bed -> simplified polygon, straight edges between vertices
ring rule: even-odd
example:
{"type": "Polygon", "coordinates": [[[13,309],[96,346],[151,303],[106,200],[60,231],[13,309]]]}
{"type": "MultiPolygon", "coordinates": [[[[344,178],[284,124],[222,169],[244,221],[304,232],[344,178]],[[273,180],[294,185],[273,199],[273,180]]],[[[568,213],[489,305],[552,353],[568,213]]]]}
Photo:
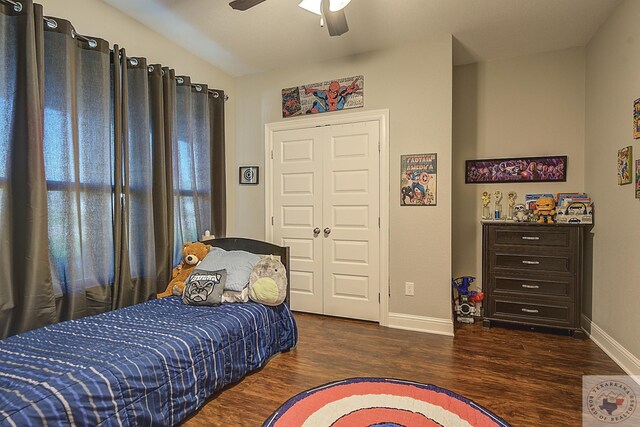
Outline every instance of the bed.
{"type": "MultiPolygon", "coordinates": [[[[0,340],[0,426],[63,425],[104,426],[175,425],[203,405],[212,394],[264,365],[273,356],[294,347],[297,341],[297,328],[288,306],[288,294],[286,303],[273,307],[252,302],[227,304],[214,307],[185,306],[179,297],[162,298],[93,316],[60,323],[0,340]]],[[[258,254],[278,255],[288,271],[289,248],[249,239],[224,238],[204,242],[227,250],[239,249],[258,254]]]]}

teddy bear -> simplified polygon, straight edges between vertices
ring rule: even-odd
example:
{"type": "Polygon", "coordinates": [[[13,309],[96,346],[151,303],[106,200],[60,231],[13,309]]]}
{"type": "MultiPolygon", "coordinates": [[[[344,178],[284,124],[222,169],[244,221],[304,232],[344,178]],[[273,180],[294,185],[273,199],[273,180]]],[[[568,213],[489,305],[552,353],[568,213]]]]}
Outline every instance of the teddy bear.
{"type": "Polygon", "coordinates": [[[200,242],[195,242],[191,243],[185,243],[182,250],[183,260],[172,270],[172,279],[169,283],[165,291],[157,295],[158,298],[161,298],[173,295],[181,296],[184,289],[185,282],[198,263],[209,253],[210,245],[206,245],[200,242]]]}

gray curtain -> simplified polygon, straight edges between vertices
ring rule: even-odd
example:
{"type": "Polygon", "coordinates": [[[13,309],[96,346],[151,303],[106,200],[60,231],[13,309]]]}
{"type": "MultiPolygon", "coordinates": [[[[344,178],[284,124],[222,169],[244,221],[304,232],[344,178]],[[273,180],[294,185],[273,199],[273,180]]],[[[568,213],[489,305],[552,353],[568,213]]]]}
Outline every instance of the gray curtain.
{"type": "Polygon", "coordinates": [[[213,230],[212,223],[212,199],[211,195],[212,187],[212,141],[211,116],[208,86],[199,84],[191,84],[189,76],[177,76],[176,103],[177,125],[177,140],[173,150],[174,156],[173,168],[174,176],[173,186],[175,229],[174,255],[173,259],[176,264],[180,260],[182,243],[199,240],[205,230],[213,230]]]}
{"type": "Polygon", "coordinates": [[[59,320],[65,320],[102,312],[110,309],[113,278],[113,238],[111,216],[103,213],[112,211],[112,171],[110,132],[111,119],[109,98],[110,82],[110,60],[108,43],[97,38],[90,42],[74,37],[73,28],[69,22],[58,18],[49,18],[45,25],[44,44],[45,93],[44,100],[44,136],[45,174],[47,183],[49,252],[54,291],[56,296],[59,320]]]}
{"type": "Polygon", "coordinates": [[[157,284],[156,288],[158,292],[163,292],[171,278],[173,264],[174,240],[174,220],[173,207],[171,195],[173,186],[173,161],[172,150],[176,142],[177,117],[175,108],[176,88],[175,72],[158,64],[148,65],[149,83],[149,95],[152,147],[153,169],[153,204],[157,284]]]}
{"type": "MultiPolygon", "coordinates": [[[[156,295],[158,286],[156,271],[156,265],[153,191],[154,183],[153,163],[151,146],[153,141],[151,130],[149,91],[149,82],[145,58],[127,58],[125,49],[119,49],[119,56],[114,55],[114,73],[119,74],[120,86],[114,85],[114,90],[118,91],[122,110],[119,116],[114,117],[114,123],[120,121],[118,144],[122,159],[122,174],[115,179],[122,179],[120,198],[122,202],[121,211],[115,227],[121,238],[115,249],[116,256],[122,260],[120,264],[122,270],[114,286],[115,295],[113,307],[117,308],[145,301],[156,295]]],[[[167,198],[167,193],[156,196],[167,198]]]]}
{"type": "Polygon", "coordinates": [[[212,200],[211,207],[212,234],[218,237],[226,237],[226,226],[227,222],[226,211],[226,184],[225,139],[225,110],[224,105],[226,98],[224,91],[220,90],[209,90],[210,135],[211,135],[211,193],[212,200]]]}
{"type": "Polygon", "coordinates": [[[42,32],[42,8],[24,0],[22,13],[15,12],[11,5],[0,4],[0,99],[2,105],[0,111],[0,215],[0,338],[22,331],[51,323],[56,320],[55,302],[48,259],[47,230],[47,193],[44,167],[43,128],[44,84],[42,70],[44,40],[42,32]]]}
{"type": "Polygon", "coordinates": [[[40,6],[24,0],[20,11],[0,0],[0,179],[0,338],[62,320],[76,318],[146,301],[166,287],[183,242],[196,240],[207,229],[222,237],[225,233],[224,130],[224,94],[190,82],[188,77],[176,78],[174,71],[159,65],[148,66],[144,58],[127,58],[125,50],[116,45],[111,52],[107,41],[77,34],[69,21],[44,16],[40,6]]]}

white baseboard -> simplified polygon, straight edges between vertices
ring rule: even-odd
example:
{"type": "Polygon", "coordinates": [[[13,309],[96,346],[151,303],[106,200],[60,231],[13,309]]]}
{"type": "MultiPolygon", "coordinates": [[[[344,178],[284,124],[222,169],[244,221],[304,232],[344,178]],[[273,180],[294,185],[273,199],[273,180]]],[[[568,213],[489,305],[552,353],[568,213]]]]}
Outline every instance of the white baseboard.
{"type": "Polygon", "coordinates": [[[629,351],[590,319],[583,315],[582,318],[582,325],[589,335],[591,340],[594,342],[626,372],[631,377],[640,384],[640,360],[629,351]]]}
{"type": "Polygon", "coordinates": [[[393,328],[422,332],[450,336],[454,336],[454,327],[451,319],[434,318],[397,313],[389,313],[388,322],[388,327],[393,328]]]}

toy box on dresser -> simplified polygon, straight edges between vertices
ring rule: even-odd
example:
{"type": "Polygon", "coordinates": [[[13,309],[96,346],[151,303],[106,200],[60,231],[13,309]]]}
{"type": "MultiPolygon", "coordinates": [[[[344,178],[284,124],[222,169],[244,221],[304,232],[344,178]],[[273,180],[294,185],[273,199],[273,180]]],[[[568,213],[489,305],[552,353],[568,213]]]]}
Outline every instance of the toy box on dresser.
{"type": "Polygon", "coordinates": [[[583,274],[585,263],[584,248],[591,224],[556,224],[493,222],[483,222],[483,278],[485,295],[483,324],[487,329],[494,323],[506,323],[555,328],[568,330],[576,338],[584,338],[584,332],[581,327],[583,274]]]}

